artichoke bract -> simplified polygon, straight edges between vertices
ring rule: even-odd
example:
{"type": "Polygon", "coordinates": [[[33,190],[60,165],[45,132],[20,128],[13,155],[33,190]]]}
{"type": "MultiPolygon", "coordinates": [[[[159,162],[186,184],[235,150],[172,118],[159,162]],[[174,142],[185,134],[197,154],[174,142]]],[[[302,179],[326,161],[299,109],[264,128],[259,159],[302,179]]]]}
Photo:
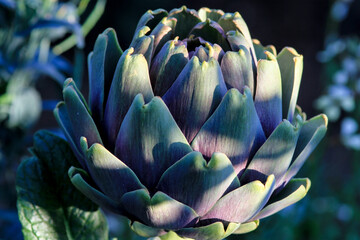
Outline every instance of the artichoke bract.
{"type": "Polygon", "coordinates": [[[286,46],[278,55],[274,46],[264,46],[257,40],[252,40],[246,24],[240,14],[202,8],[198,11],[183,7],[167,12],[161,9],[146,12],[140,20],[129,48],[122,53],[114,30],[106,29],[97,39],[93,51],[88,56],[89,84],[89,99],[88,104],[73,81],[69,78],[65,83],[63,93],[64,101],[59,103],[53,111],[83,169],[71,167],[69,173],[72,183],[84,194],[104,208],[127,217],[131,220],[131,228],[140,235],[150,237],[167,234],[196,239],[222,239],[233,233],[244,233],[254,230],[262,219],[296,202],[305,196],[310,186],[310,180],[293,178],[324,135],[327,127],[326,115],[320,115],[307,120],[304,112],[296,105],[303,67],[303,57],[292,48],[286,46]]]}

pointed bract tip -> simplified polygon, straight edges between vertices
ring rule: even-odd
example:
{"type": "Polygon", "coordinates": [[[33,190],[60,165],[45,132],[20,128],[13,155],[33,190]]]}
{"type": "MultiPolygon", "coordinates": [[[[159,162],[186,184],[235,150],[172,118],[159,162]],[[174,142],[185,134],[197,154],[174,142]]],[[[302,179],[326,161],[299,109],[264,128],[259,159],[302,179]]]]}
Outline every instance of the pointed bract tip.
{"type": "Polygon", "coordinates": [[[261,45],[261,42],[257,39],[252,39],[253,43],[257,45],[261,45]]]}
{"type": "Polygon", "coordinates": [[[323,114],[321,114],[321,116],[324,120],[325,124],[326,129],[328,125],[328,119],[327,115],[323,114]]]}
{"type": "Polygon", "coordinates": [[[265,55],[266,53],[267,60],[276,61],[277,61],[276,57],[275,57],[273,53],[272,55],[272,53],[268,51],[264,51],[265,55]]]}
{"type": "Polygon", "coordinates": [[[273,186],[275,183],[275,176],[276,175],[272,174],[268,176],[266,182],[264,186],[266,188],[270,188],[272,184],[273,186]]]}
{"type": "Polygon", "coordinates": [[[64,81],[63,88],[65,88],[71,84],[75,84],[74,80],[72,79],[74,78],[68,78],[64,81]]]}
{"type": "Polygon", "coordinates": [[[240,13],[236,11],[234,14],[234,18],[242,18],[241,14],[240,13]]]}
{"type": "Polygon", "coordinates": [[[296,57],[298,57],[303,56],[297,52],[293,47],[285,46],[287,47],[284,47],[281,51],[281,52],[283,51],[287,51],[296,57]]]}
{"type": "Polygon", "coordinates": [[[144,26],[139,30],[138,35],[139,38],[144,36],[151,30],[150,27],[146,26],[144,26]]]}
{"type": "Polygon", "coordinates": [[[80,139],[80,146],[83,153],[84,154],[86,154],[89,148],[87,138],[83,136],[81,136],[80,139]]]}

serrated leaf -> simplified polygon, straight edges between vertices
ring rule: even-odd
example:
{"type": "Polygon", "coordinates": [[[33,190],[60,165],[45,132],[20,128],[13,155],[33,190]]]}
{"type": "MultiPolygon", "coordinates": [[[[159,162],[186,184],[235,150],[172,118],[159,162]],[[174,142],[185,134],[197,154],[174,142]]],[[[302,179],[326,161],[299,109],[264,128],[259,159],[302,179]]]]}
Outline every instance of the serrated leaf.
{"type": "Polygon", "coordinates": [[[30,239],[62,239],[67,240],[94,239],[108,239],[108,227],[104,216],[97,206],[80,193],[71,183],[68,177],[67,172],[70,166],[78,164],[68,144],[62,139],[46,131],[41,131],[35,134],[34,141],[33,156],[23,161],[20,165],[17,172],[16,187],[18,196],[17,203],[18,212],[25,240],[30,239]]]}

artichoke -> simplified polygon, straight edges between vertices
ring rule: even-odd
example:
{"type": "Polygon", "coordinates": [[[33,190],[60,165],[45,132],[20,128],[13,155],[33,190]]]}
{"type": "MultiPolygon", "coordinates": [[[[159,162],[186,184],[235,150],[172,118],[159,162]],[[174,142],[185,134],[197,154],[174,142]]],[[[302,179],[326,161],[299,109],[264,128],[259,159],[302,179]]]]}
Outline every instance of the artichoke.
{"type": "Polygon", "coordinates": [[[296,202],[305,196],[310,186],[310,179],[292,179],[325,134],[327,126],[327,118],[322,114],[306,121],[306,116],[296,104],[303,67],[303,57],[292,48],[286,47],[278,54],[273,46],[262,46],[258,40],[252,40],[246,24],[240,14],[202,8],[198,11],[183,7],[167,12],[161,9],[146,12],[140,20],[129,48],[123,53],[113,29],[106,29],[97,39],[93,51],[88,56],[89,82],[89,102],[87,103],[73,81],[69,79],[65,82],[63,92],[64,100],[57,105],[54,114],[82,167],[69,169],[69,175],[73,184],[84,194],[99,205],[111,211],[125,216],[131,220],[131,228],[141,236],[150,237],[166,235],[170,240],[175,236],[197,239],[222,239],[233,233],[245,233],[255,229],[262,219],[296,202]]]}

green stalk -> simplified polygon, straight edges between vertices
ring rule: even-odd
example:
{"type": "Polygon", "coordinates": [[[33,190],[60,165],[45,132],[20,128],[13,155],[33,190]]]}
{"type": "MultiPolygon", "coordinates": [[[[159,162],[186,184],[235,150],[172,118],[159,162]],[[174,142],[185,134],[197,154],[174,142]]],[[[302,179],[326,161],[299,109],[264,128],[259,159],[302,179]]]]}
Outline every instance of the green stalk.
{"type": "Polygon", "coordinates": [[[81,0],[77,9],[77,13],[79,16],[83,14],[83,13],[86,9],[90,0],[81,0]]]}
{"type": "MultiPolygon", "coordinates": [[[[106,2],[106,0],[98,0],[91,13],[84,23],[81,28],[83,33],[83,35],[85,38],[90,31],[95,25],[103,13],[105,8],[106,2]]],[[[59,55],[65,52],[71,48],[76,44],[76,38],[75,34],[74,34],[69,37],[54,47],[53,50],[54,54],[59,55]]]]}

